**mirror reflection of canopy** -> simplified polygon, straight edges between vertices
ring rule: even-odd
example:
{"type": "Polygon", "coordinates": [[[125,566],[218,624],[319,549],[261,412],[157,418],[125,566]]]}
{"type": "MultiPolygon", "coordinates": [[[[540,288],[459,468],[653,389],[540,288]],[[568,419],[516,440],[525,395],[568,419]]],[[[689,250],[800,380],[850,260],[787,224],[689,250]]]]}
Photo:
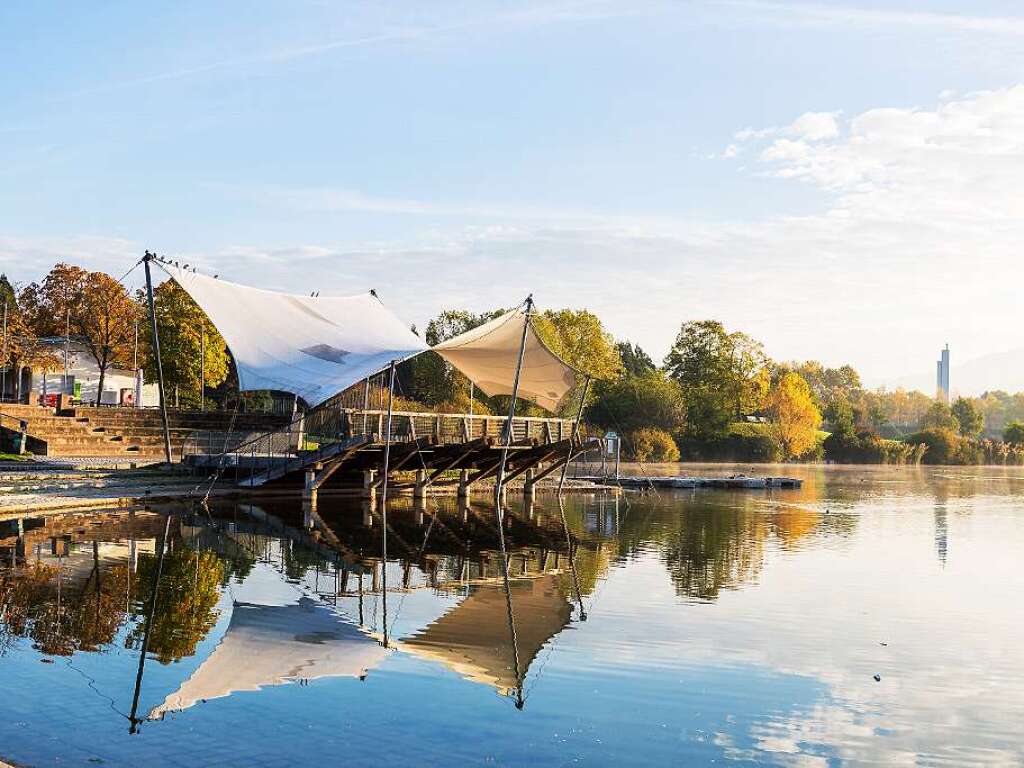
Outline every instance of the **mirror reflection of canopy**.
{"type": "MultiPolygon", "coordinates": [[[[511,661],[513,648],[507,620],[507,605],[503,589],[494,585],[482,585],[474,588],[464,600],[426,628],[400,643],[400,649],[423,658],[439,661],[468,679],[493,686],[506,696],[522,685],[523,680],[516,678],[511,661]]],[[[569,624],[573,608],[562,592],[557,574],[547,574],[538,578],[513,580],[510,585],[514,599],[516,653],[525,671],[546,645],[569,624]]]]}
{"type": "MultiPolygon", "coordinates": [[[[529,320],[522,308],[517,308],[465,333],[436,345],[432,349],[465,375],[488,396],[511,395],[522,337],[523,323],[529,320]]],[[[555,411],[563,397],[577,384],[579,373],[548,349],[530,321],[527,331],[526,344],[518,394],[520,398],[531,401],[549,411],[555,411]]]]}
{"type": "Polygon", "coordinates": [[[388,652],[375,641],[312,599],[303,597],[296,604],[279,606],[235,602],[227,631],[211,654],[180,687],[150,712],[149,719],[158,719],[168,712],[187,709],[200,702],[227,696],[240,691],[253,691],[298,680],[311,680],[329,677],[361,677],[383,660],[388,652]]]}
{"type": "Polygon", "coordinates": [[[269,291],[213,278],[183,269],[167,262],[155,261],[158,265],[182,287],[203,310],[224,339],[234,358],[241,391],[270,389],[294,393],[313,406],[388,366],[392,360],[402,360],[426,350],[426,344],[372,294],[341,297],[312,297],[269,291]]]}

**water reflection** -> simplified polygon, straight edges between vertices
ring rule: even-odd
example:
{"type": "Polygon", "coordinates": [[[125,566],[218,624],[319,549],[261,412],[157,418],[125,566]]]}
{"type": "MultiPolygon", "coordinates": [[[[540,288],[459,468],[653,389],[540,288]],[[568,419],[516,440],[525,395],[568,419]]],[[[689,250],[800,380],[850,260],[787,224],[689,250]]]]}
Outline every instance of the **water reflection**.
{"type": "Polygon", "coordinates": [[[322,497],[316,509],[284,499],[0,522],[0,669],[20,698],[0,703],[0,755],[31,764],[81,758],[131,766],[172,753],[195,765],[228,743],[238,763],[311,762],[344,747],[357,763],[375,759],[375,747],[400,762],[595,763],[706,763],[893,762],[1014,763],[1021,755],[1015,724],[1023,713],[1019,614],[1006,610],[1020,586],[1019,492],[1024,481],[996,471],[988,481],[953,471],[804,470],[812,481],[798,491],[765,493],[696,492],[538,499],[532,506],[513,496],[500,525],[492,503],[392,498],[387,515],[363,503],[322,497]],[[64,744],[41,737],[48,726],[61,730],[64,744]],[[967,749],[947,749],[953,737],[967,749]]]}

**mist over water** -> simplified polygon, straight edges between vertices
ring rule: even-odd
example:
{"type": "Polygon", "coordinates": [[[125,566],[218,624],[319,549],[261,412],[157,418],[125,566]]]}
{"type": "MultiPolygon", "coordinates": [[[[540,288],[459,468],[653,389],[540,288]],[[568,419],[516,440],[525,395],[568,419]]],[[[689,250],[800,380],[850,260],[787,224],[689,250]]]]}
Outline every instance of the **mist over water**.
{"type": "Polygon", "coordinates": [[[494,508],[484,497],[466,507],[454,499],[396,499],[390,507],[386,573],[381,566],[381,517],[356,501],[322,498],[315,518],[291,501],[217,505],[208,512],[185,508],[32,521],[22,534],[0,530],[0,672],[11,695],[0,701],[0,757],[25,764],[296,765],[345,760],[349,764],[645,765],[1018,764],[1024,760],[1024,620],[1021,616],[1024,470],[1011,468],[789,467],[806,481],[801,489],[735,492],[715,490],[568,497],[564,525],[556,498],[541,495],[530,510],[513,495],[505,530],[510,557],[510,593],[504,591],[494,508]],[[149,635],[133,734],[128,734],[142,642],[149,635]],[[166,551],[156,579],[165,513],[171,515],[166,551]]]}

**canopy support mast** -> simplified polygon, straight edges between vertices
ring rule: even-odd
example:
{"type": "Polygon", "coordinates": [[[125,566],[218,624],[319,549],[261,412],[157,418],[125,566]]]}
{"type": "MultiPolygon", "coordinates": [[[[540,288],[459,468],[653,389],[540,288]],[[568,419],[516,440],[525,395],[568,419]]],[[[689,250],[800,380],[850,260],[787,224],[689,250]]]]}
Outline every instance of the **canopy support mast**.
{"type": "Polygon", "coordinates": [[[533,305],[532,295],[526,299],[526,308],[519,352],[514,376],[509,415],[504,429],[502,453],[496,480],[496,504],[499,526],[503,521],[503,515],[501,503],[508,453],[513,435],[513,422],[515,414],[520,380],[533,305]]]}
{"type": "Polygon", "coordinates": [[[162,366],[152,281],[150,263],[156,256],[147,250],[143,260],[145,271],[148,303],[151,325],[153,353],[157,372],[158,382],[159,399],[164,437],[165,456],[167,464],[172,464],[172,453],[165,393],[165,387],[162,366]]]}
{"type": "Polygon", "coordinates": [[[575,442],[579,429],[590,383],[590,378],[588,374],[585,379],[581,394],[577,416],[571,433],[569,447],[567,453],[566,460],[563,465],[560,479],[558,487],[558,495],[561,496],[568,469],[569,463],[572,459],[575,442]]]}

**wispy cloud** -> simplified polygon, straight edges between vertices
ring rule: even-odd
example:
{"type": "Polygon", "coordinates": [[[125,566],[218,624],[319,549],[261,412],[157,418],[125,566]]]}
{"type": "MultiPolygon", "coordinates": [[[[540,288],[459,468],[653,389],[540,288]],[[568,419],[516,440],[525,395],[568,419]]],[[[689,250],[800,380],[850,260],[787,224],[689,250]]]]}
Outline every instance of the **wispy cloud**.
{"type": "Polygon", "coordinates": [[[364,49],[417,41],[434,41],[457,37],[458,33],[481,32],[492,29],[504,30],[596,21],[648,13],[665,6],[656,0],[645,3],[632,4],[614,0],[577,0],[573,2],[530,5],[490,14],[478,15],[433,23],[402,25],[383,25],[391,28],[377,33],[312,43],[283,46],[250,55],[223,59],[88,87],[67,95],[75,96],[93,94],[235,70],[244,70],[258,66],[284,63],[312,57],[322,56],[348,49],[364,49]]]}
{"type": "Polygon", "coordinates": [[[756,0],[728,0],[720,5],[757,13],[760,19],[795,25],[805,24],[935,28],[963,32],[978,32],[999,35],[1024,36],[1024,16],[990,16],[887,9],[862,8],[855,5],[834,5],[776,2],[760,2],[756,0]]]}
{"type": "MultiPolygon", "coordinates": [[[[659,217],[496,202],[439,201],[428,196],[377,196],[346,188],[223,187],[224,195],[253,202],[253,217],[319,213],[339,232],[332,214],[395,216],[406,234],[375,241],[297,239],[284,247],[237,240],[237,245],[171,255],[236,280],[270,288],[345,294],[375,286],[406,319],[420,324],[444,307],[497,307],[531,291],[546,305],[587,306],[599,314],[617,336],[641,342],[656,358],[665,352],[681,320],[713,316],[764,339],[770,353],[783,359],[823,356],[828,363],[853,362],[871,380],[933,367],[934,348],[948,340],[965,358],[1019,347],[1019,287],[1024,278],[1018,244],[1024,240],[1024,204],[1018,190],[1024,171],[1024,85],[940,100],[926,107],[878,108],[847,116],[823,112],[794,115],[790,124],[769,130],[747,129],[734,142],[770,196],[778,184],[801,183],[820,196],[822,212],[739,221],[659,217]]],[[[139,245],[121,240],[58,238],[39,240],[0,238],[0,264],[18,279],[35,279],[60,258],[120,273],[138,257],[139,245]]]]}

